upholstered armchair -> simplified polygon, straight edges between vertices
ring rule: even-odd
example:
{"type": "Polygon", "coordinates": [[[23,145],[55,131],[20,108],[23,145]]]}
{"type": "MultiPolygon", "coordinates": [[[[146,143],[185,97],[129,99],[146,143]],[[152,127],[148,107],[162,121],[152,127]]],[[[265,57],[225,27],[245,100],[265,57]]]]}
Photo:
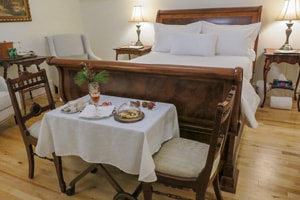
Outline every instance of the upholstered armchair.
{"type": "Polygon", "coordinates": [[[14,115],[14,111],[12,105],[12,104],[8,90],[5,82],[4,78],[0,76],[0,123],[12,116],[14,115]]]}
{"type": "MultiPolygon", "coordinates": [[[[82,59],[101,60],[101,58],[97,57],[93,52],[91,49],[90,44],[86,36],[82,34],[75,34],[71,33],[73,34],[59,34],[45,37],[48,45],[49,51],[50,56],[60,57],[61,58],[82,59]]],[[[57,92],[58,82],[58,73],[56,68],[52,66],[49,70],[51,78],[55,87],[55,88],[57,92]]]]}

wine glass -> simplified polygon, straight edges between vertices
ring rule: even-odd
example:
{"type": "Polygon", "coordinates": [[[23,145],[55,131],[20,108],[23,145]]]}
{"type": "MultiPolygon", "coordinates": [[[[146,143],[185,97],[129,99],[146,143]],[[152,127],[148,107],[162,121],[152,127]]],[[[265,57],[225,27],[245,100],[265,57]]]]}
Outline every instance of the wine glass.
{"type": "Polygon", "coordinates": [[[89,93],[91,100],[94,105],[97,111],[98,109],[98,104],[100,100],[100,87],[98,82],[91,82],[93,83],[89,83],[89,93]]]}

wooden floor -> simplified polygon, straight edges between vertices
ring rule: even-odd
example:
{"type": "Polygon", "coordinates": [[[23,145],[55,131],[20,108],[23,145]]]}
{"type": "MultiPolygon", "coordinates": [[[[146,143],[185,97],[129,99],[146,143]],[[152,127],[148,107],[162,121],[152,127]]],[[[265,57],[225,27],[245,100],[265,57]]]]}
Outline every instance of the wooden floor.
{"type": "MultiPolygon", "coordinates": [[[[269,109],[267,103],[264,109],[259,108],[257,114],[257,118],[259,122],[259,127],[255,129],[245,127],[240,151],[238,159],[239,177],[236,194],[223,192],[224,199],[227,200],[292,200],[300,200],[300,112],[297,112],[295,104],[292,110],[269,109]]],[[[112,188],[100,174],[90,174],[84,179],[76,185],[76,193],[72,196],[60,193],[54,170],[53,164],[48,161],[41,159],[36,159],[35,179],[27,179],[27,160],[25,151],[18,128],[14,123],[13,118],[0,124],[0,199],[3,200],[70,200],[94,199],[105,200],[113,199],[115,192],[112,188]]],[[[63,162],[65,177],[67,184],[82,169],[87,165],[77,157],[63,157],[63,162]]],[[[137,183],[135,176],[125,174],[117,169],[110,167],[109,169],[126,191],[131,192],[137,183]]],[[[156,184],[154,189],[163,192],[173,192],[188,199],[194,199],[193,192],[188,190],[184,191],[175,191],[156,184]]],[[[154,200],[172,200],[162,195],[154,194],[154,200]]],[[[207,200],[211,200],[215,199],[211,186],[207,194],[207,200]]],[[[140,194],[139,199],[143,199],[140,194]]]]}

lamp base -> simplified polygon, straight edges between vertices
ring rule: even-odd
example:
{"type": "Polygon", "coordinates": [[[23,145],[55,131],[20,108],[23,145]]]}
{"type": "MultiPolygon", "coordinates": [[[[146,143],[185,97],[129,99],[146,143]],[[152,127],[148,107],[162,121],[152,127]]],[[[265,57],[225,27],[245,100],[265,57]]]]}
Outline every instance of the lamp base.
{"type": "Polygon", "coordinates": [[[281,50],[288,51],[292,51],[293,49],[289,43],[289,38],[292,32],[291,26],[292,28],[293,24],[290,19],[288,23],[286,23],[287,27],[286,32],[286,40],[284,44],[280,49],[281,50]]]}
{"type": "Polygon", "coordinates": [[[138,40],[135,44],[135,46],[144,46],[141,41],[138,40]]]}
{"type": "Polygon", "coordinates": [[[137,33],[138,39],[135,45],[136,46],[143,46],[142,42],[140,40],[140,32],[141,34],[140,26],[142,25],[138,24],[136,25],[137,29],[136,31],[137,33]]]}
{"type": "Polygon", "coordinates": [[[291,51],[293,50],[292,46],[289,44],[285,44],[281,46],[280,49],[280,50],[291,51]]]}

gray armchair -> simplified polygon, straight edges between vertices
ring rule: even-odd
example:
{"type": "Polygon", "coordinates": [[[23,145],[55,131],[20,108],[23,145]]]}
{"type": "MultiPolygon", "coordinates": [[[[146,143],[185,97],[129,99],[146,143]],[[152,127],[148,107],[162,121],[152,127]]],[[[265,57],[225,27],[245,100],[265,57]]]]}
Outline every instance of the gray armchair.
{"type": "MultiPolygon", "coordinates": [[[[48,45],[49,51],[50,56],[61,57],[61,58],[82,59],[101,60],[101,58],[97,57],[93,52],[91,49],[90,44],[86,36],[82,34],[78,34],[73,33],[69,34],[59,34],[45,37],[48,45]]],[[[56,68],[52,67],[49,70],[51,79],[52,79],[55,88],[57,93],[58,83],[59,85],[58,78],[58,73],[56,68]]]]}

